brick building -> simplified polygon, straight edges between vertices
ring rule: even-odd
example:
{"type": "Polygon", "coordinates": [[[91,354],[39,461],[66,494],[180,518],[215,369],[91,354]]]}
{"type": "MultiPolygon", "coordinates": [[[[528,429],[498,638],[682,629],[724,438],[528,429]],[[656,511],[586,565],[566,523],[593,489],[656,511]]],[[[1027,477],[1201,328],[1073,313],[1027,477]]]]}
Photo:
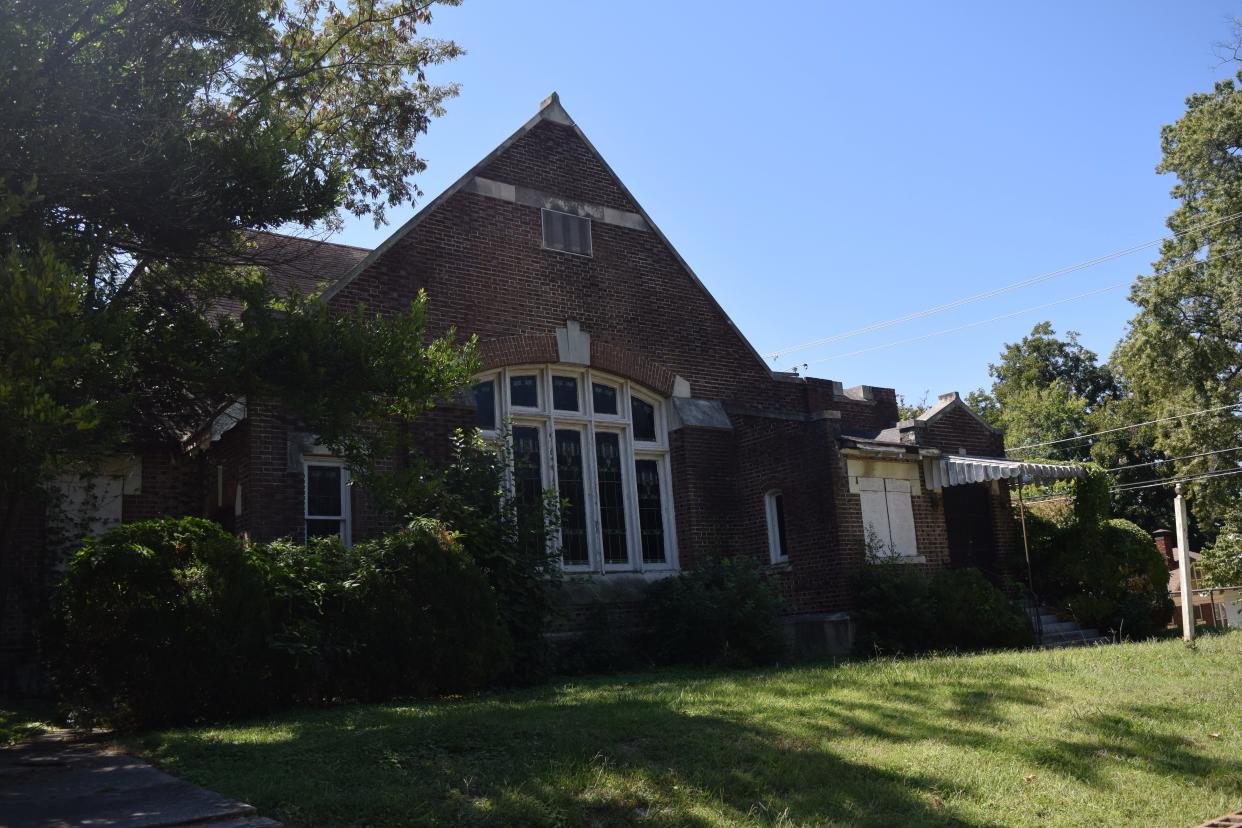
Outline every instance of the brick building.
{"type": "MultiPolygon", "coordinates": [[[[517,485],[557,490],[572,506],[562,519],[561,546],[565,571],[580,574],[569,600],[633,601],[644,583],[716,554],[748,554],[767,564],[782,586],[799,640],[808,646],[842,648],[849,639],[850,583],[869,548],[929,566],[976,565],[1001,581],[1013,570],[1014,526],[1006,481],[985,473],[970,483],[972,458],[1003,458],[1003,439],[950,393],[914,420],[899,422],[894,390],[772,372],[552,95],[535,116],[373,251],[276,236],[259,236],[260,248],[272,252],[272,274],[282,285],[306,289],[327,284],[324,297],[333,307],[390,310],[406,307],[421,288],[429,295],[428,333],[478,334],[484,366],[471,400],[441,407],[414,427],[414,438],[426,455],[442,457],[452,427],[477,425],[487,433],[507,434],[527,470],[517,485]]],[[[349,540],[373,534],[383,522],[338,459],[330,457],[272,400],[237,401],[178,449],[143,452],[118,489],[111,519],[125,521],[165,514],[204,514],[256,539],[340,532],[349,540]]]]}

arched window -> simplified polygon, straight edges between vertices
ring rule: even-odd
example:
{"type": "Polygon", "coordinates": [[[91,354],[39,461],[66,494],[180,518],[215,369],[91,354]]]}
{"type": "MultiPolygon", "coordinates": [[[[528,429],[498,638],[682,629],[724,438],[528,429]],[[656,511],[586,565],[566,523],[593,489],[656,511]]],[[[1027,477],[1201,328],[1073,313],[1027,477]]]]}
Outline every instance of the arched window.
{"type": "Polygon", "coordinates": [[[520,503],[536,508],[543,490],[552,490],[568,505],[562,512],[556,540],[566,571],[597,572],[664,570],[677,568],[665,413],[663,399],[623,379],[577,366],[539,365],[506,368],[480,375],[475,382],[476,424],[487,438],[508,438],[515,466],[514,493],[520,503]]]}

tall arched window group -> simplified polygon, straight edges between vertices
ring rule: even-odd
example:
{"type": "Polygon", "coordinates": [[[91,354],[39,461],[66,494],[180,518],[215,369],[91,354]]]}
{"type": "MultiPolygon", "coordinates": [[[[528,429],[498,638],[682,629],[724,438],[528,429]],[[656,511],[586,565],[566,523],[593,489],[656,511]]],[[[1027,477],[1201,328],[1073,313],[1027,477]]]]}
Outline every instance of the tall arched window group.
{"type": "Polygon", "coordinates": [[[599,572],[668,570],[677,568],[665,406],[661,398],[623,379],[577,366],[537,365],[504,368],[478,376],[474,388],[478,426],[487,438],[510,440],[514,492],[520,504],[539,504],[544,491],[553,490],[565,505],[555,539],[566,571],[599,572]]]}

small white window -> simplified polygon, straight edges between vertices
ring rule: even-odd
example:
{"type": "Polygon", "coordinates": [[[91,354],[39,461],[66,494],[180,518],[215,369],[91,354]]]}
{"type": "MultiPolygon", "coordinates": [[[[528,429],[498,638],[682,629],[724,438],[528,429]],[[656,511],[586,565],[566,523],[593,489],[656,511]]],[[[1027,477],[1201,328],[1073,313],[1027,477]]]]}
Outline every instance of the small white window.
{"type": "Polygon", "coordinates": [[[543,248],[589,257],[593,255],[592,246],[592,229],[590,219],[547,209],[542,209],[543,248]]]}
{"type": "Polygon", "coordinates": [[[351,542],[350,521],[349,474],[343,463],[331,460],[307,460],[304,464],[305,496],[305,529],[307,538],[337,536],[347,547],[351,542]]]}
{"type": "Polygon", "coordinates": [[[773,564],[788,561],[788,548],[783,497],[782,492],[774,490],[768,492],[765,496],[765,507],[767,524],[770,559],[773,564]]]}
{"type": "Polygon", "coordinates": [[[912,486],[909,480],[863,477],[858,477],[858,483],[863,521],[869,546],[868,553],[881,558],[895,557],[914,558],[918,556],[917,544],[911,498],[912,486]]]}

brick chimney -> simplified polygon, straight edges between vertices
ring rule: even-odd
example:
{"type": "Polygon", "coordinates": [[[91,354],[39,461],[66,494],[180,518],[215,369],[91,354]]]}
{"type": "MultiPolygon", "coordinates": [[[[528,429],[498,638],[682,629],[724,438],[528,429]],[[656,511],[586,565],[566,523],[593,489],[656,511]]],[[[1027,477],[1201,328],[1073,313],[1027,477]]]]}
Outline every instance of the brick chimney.
{"type": "Polygon", "coordinates": [[[1157,549],[1165,559],[1167,567],[1170,571],[1177,568],[1178,564],[1176,550],[1174,543],[1174,533],[1166,529],[1158,529],[1153,532],[1153,538],[1157,549]]]}

